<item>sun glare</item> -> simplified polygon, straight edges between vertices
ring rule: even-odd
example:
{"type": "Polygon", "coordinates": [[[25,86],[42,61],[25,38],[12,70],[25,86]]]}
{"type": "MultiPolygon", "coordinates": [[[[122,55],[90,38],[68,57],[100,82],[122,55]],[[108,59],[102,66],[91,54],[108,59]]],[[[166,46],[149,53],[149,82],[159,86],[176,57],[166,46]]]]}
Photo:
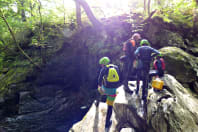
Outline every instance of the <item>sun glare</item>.
{"type": "MultiPolygon", "coordinates": [[[[115,15],[123,14],[124,13],[128,13],[130,8],[129,7],[129,3],[132,1],[130,0],[85,0],[89,5],[93,11],[96,9],[100,9],[104,15],[100,17],[109,17],[115,15]]],[[[75,5],[73,0],[65,0],[65,7],[68,8],[75,8],[75,5]]]]}
{"type": "MultiPolygon", "coordinates": [[[[97,17],[109,17],[126,13],[129,13],[129,5],[134,1],[130,0],[85,0],[91,8],[94,13],[99,14],[104,14],[97,17]],[[101,13],[98,13],[99,12],[101,13]]],[[[66,10],[66,12],[71,12],[75,11],[75,7],[76,8],[74,0],[56,0],[58,1],[50,0],[52,1],[45,0],[41,0],[43,7],[46,7],[44,8],[49,9],[55,11],[58,9],[62,9],[60,7],[62,4],[66,10]]]]}
{"type": "Polygon", "coordinates": [[[90,5],[92,7],[97,7],[101,9],[105,15],[105,17],[109,17],[115,15],[123,14],[124,13],[128,13],[129,11],[129,1],[132,1],[130,0],[87,0],[87,1],[90,5]]]}

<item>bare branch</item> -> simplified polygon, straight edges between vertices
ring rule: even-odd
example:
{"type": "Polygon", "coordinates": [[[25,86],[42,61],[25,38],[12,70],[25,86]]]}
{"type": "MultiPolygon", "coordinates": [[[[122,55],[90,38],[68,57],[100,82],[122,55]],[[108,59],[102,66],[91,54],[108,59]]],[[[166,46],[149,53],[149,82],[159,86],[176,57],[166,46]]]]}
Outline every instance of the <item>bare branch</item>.
{"type": "Polygon", "coordinates": [[[90,8],[88,4],[85,0],[74,0],[77,2],[82,6],[86,13],[89,19],[92,23],[93,25],[97,27],[102,25],[102,23],[100,23],[100,21],[96,19],[96,18],[90,8]]]}
{"type": "Polygon", "coordinates": [[[12,30],[5,17],[2,10],[0,9],[1,18],[3,19],[6,24],[11,35],[17,47],[22,54],[33,64],[38,68],[40,69],[40,67],[35,63],[33,61],[24,51],[20,46],[18,42],[17,42],[14,34],[12,30]]]}

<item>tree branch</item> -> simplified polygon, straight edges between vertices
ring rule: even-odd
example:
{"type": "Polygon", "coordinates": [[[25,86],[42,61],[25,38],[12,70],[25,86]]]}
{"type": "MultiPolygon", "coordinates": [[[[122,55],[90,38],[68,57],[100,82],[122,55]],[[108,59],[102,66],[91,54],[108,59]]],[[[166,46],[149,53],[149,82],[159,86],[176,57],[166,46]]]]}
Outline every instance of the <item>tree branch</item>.
{"type": "Polygon", "coordinates": [[[76,2],[75,0],[76,10],[76,18],[78,27],[81,28],[82,27],[81,16],[81,8],[79,2],[76,2]]]}
{"type": "Polygon", "coordinates": [[[8,50],[10,52],[14,53],[16,52],[11,49],[7,47],[9,46],[6,46],[5,42],[3,42],[5,41],[0,38],[0,40],[3,44],[5,46],[0,47],[3,48],[1,50],[3,51],[8,50]]]}
{"type": "Polygon", "coordinates": [[[90,8],[88,4],[85,0],[74,0],[77,2],[82,6],[86,13],[89,19],[93,25],[97,27],[102,25],[102,23],[98,20],[96,18],[90,8]]]}
{"type": "Polygon", "coordinates": [[[19,43],[17,43],[15,36],[12,30],[5,17],[2,10],[0,9],[1,18],[3,19],[6,24],[11,35],[17,47],[22,54],[34,65],[38,68],[41,69],[37,64],[33,62],[33,61],[24,51],[20,46],[19,43]]]}
{"type": "Polygon", "coordinates": [[[157,10],[153,10],[155,11],[152,11],[148,18],[147,18],[140,23],[141,24],[145,23],[150,20],[153,15],[154,15],[157,10]]]}

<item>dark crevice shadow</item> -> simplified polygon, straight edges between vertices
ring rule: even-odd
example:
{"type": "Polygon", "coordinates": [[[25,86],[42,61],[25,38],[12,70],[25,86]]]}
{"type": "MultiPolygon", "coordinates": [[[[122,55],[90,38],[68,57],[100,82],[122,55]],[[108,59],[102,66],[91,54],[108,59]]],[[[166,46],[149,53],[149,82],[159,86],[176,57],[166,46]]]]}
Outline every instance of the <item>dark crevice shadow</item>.
{"type": "Polygon", "coordinates": [[[98,131],[99,117],[99,103],[97,107],[96,105],[96,111],[94,121],[93,132],[100,132],[98,131]]]}

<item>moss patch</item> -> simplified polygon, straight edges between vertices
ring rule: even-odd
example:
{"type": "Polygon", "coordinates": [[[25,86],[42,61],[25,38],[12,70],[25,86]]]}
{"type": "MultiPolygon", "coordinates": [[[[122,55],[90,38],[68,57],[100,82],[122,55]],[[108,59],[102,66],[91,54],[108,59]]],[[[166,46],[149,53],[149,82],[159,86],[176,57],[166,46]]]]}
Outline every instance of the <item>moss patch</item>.
{"type": "Polygon", "coordinates": [[[166,69],[168,72],[169,73],[175,76],[179,81],[184,83],[196,81],[197,72],[198,66],[198,59],[195,57],[189,54],[178,48],[174,47],[167,47],[160,49],[160,51],[164,56],[165,61],[166,65],[166,69]]]}
{"type": "MultiPolygon", "coordinates": [[[[11,86],[12,85],[16,85],[26,80],[28,75],[29,77],[30,75],[33,71],[33,67],[25,60],[25,61],[18,62],[20,61],[18,61],[12,64],[13,66],[9,68],[8,72],[5,74],[1,74],[0,85],[0,92],[1,90],[0,96],[4,96],[2,95],[7,94],[8,90],[11,86]]],[[[20,87],[17,87],[17,89],[11,89],[15,91],[20,89],[20,87]]]]}

